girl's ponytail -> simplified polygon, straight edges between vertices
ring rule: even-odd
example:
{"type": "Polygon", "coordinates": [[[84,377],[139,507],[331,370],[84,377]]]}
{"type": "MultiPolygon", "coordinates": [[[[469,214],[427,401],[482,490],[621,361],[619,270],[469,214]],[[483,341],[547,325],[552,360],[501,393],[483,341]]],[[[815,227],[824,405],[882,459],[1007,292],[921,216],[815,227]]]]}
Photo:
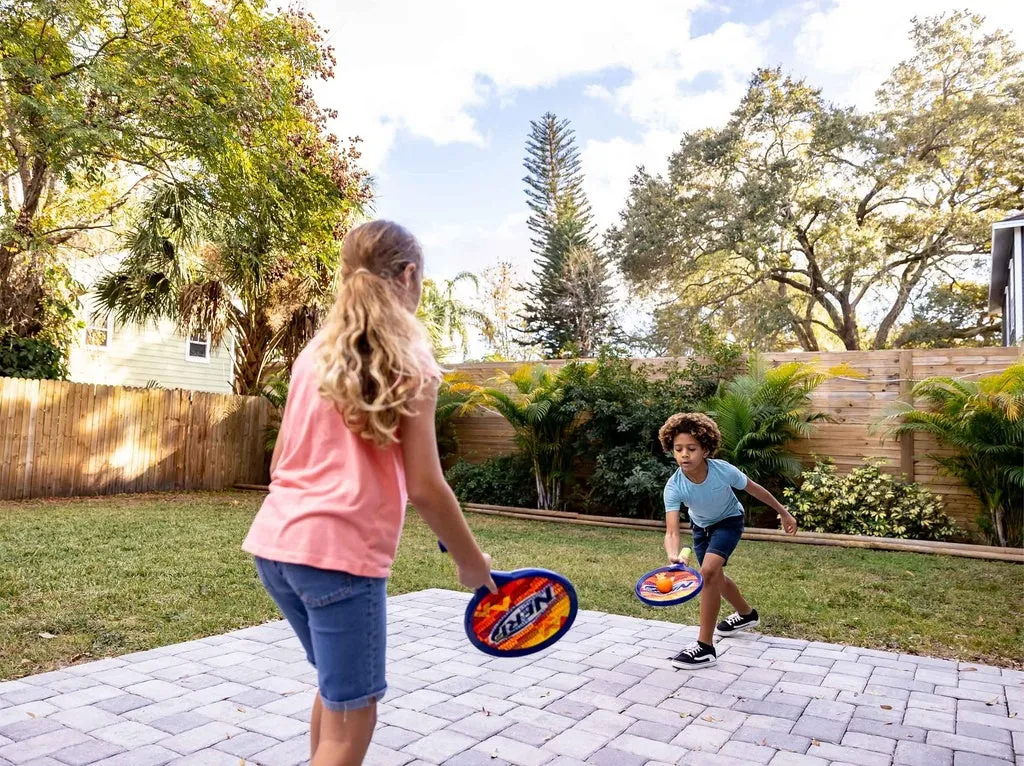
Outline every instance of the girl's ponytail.
{"type": "Polygon", "coordinates": [[[401,416],[412,414],[412,402],[419,397],[432,377],[423,329],[411,310],[408,292],[398,278],[410,263],[416,265],[418,282],[422,269],[422,254],[414,238],[401,227],[389,222],[378,221],[356,228],[345,238],[342,255],[342,279],[333,308],[327,318],[316,354],[320,378],[319,392],[325,398],[334,402],[350,429],[380,446],[395,442],[401,416]]]}

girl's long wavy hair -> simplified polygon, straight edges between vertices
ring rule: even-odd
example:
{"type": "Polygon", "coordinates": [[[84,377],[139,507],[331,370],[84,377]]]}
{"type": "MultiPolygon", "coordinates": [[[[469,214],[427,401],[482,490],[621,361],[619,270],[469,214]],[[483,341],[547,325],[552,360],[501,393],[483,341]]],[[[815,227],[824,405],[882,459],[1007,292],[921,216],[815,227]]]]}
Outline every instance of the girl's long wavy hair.
{"type": "Polygon", "coordinates": [[[419,243],[406,229],[390,221],[374,221],[355,228],[345,236],[342,246],[339,287],[334,304],[326,320],[316,355],[320,395],[334,403],[352,431],[382,447],[396,442],[400,417],[413,414],[412,404],[423,392],[431,378],[426,366],[429,349],[422,326],[415,316],[414,298],[399,279],[409,264],[416,265],[418,279],[422,276],[423,258],[419,243]]]}

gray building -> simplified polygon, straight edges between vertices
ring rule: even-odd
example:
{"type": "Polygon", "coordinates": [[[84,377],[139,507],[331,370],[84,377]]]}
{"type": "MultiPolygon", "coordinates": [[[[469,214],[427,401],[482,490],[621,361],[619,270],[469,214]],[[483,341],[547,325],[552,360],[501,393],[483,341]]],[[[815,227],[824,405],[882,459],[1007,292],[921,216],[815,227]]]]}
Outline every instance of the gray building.
{"type": "Polygon", "coordinates": [[[991,269],[989,297],[989,310],[994,315],[1001,315],[1003,319],[1003,346],[1024,345],[1024,283],[1021,278],[1024,273],[1024,255],[1022,251],[1024,236],[1024,214],[1013,210],[1009,217],[994,224],[992,232],[991,269]]]}

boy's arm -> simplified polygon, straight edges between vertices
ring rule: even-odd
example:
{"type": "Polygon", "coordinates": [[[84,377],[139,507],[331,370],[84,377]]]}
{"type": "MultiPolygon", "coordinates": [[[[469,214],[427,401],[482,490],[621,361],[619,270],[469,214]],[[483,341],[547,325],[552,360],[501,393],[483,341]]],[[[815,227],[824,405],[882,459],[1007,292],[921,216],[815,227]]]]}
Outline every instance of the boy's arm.
{"type": "Polygon", "coordinates": [[[680,533],[680,524],[681,508],[683,504],[683,499],[671,480],[666,484],[663,494],[666,524],[666,533],[664,541],[665,551],[670,563],[682,563],[679,556],[681,546],[680,533]]]}
{"type": "Polygon", "coordinates": [[[670,563],[680,563],[681,560],[679,556],[681,547],[680,526],[680,512],[678,511],[666,512],[666,533],[664,543],[665,551],[670,563]]]}
{"type": "Polygon", "coordinates": [[[748,479],[744,491],[756,499],[762,502],[777,512],[782,522],[784,531],[788,534],[795,534],[797,527],[795,519],[785,506],[784,506],[775,498],[773,494],[763,487],[752,480],[748,479]]]}

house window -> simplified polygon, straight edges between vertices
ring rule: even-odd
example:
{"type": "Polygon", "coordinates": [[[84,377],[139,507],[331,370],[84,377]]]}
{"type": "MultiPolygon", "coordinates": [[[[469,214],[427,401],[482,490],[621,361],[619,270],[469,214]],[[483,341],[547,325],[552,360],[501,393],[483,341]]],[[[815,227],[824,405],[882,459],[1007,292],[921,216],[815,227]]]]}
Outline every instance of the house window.
{"type": "Polygon", "coordinates": [[[113,317],[111,313],[106,316],[92,308],[86,317],[85,340],[85,346],[94,349],[107,349],[111,345],[113,333],[113,317]]]}
{"type": "Polygon", "coordinates": [[[203,336],[191,336],[186,339],[186,361],[199,362],[209,362],[210,358],[210,335],[203,336]]]}

